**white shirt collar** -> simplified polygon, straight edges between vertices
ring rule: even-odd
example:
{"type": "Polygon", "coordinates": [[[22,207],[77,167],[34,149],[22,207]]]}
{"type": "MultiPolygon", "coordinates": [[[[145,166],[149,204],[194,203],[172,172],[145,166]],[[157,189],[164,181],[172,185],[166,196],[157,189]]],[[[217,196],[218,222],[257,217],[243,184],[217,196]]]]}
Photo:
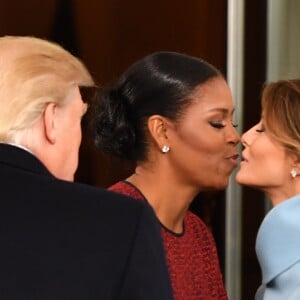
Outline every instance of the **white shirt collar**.
{"type": "Polygon", "coordinates": [[[8,144],[22,149],[32,154],[33,154],[31,150],[24,146],[19,144],[13,143],[6,143],[8,144]]]}

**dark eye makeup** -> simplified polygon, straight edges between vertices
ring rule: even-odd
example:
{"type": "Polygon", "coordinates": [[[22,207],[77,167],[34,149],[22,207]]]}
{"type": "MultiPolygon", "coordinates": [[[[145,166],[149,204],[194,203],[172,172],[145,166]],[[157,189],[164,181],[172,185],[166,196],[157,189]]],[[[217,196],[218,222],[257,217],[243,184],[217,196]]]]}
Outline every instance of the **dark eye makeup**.
{"type": "Polygon", "coordinates": [[[219,122],[209,122],[212,127],[219,129],[226,127],[225,126],[223,123],[219,122]]]}
{"type": "MultiPolygon", "coordinates": [[[[211,126],[215,128],[220,129],[224,128],[226,125],[225,125],[221,122],[215,122],[211,121],[213,122],[209,122],[211,126]]],[[[238,124],[231,123],[233,124],[231,125],[235,128],[239,127],[238,126],[238,124]]]]}

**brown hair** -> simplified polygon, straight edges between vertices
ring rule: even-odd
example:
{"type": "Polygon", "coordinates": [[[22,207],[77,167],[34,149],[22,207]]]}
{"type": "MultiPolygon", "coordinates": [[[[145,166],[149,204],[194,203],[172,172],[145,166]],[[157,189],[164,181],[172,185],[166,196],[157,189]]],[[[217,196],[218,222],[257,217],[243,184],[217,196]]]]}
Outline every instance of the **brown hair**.
{"type": "Polygon", "coordinates": [[[267,84],[263,90],[262,101],[262,112],[263,122],[266,129],[270,134],[272,138],[281,144],[287,149],[291,151],[300,157],[300,80],[282,80],[267,84]]]}

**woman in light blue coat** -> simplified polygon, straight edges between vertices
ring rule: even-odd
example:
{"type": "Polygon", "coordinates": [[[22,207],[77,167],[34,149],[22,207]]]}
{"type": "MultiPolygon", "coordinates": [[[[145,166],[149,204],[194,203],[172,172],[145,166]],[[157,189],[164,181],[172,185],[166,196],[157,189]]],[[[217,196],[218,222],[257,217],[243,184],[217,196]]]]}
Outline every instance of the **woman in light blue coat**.
{"type": "Polygon", "coordinates": [[[244,147],[240,168],[236,176],[237,182],[264,191],[271,201],[273,206],[264,219],[259,229],[256,242],[256,251],[262,274],[262,283],[256,294],[255,300],[300,300],[300,294],[300,80],[283,80],[265,85],[262,97],[262,113],[260,122],[242,135],[242,142],[244,147]]]}

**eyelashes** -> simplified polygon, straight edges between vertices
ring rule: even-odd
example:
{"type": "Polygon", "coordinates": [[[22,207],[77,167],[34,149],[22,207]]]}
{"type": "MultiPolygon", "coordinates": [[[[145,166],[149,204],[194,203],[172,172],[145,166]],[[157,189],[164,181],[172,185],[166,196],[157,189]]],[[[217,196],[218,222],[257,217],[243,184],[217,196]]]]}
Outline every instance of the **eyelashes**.
{"type": "MultiPolygon", "coordinates": [[[[223,128],[227,126],[220,122],[209,122],[211,126],[218,129],[222,129],[223,128]]],[[[233,124],[231,125],[235,128],[239,127],[238,126],[238,124],[231,123],[233,124]]]]}
{"type": "Polygon", "coordinates": [[[212,127],[219,129],[221,129],[225,127],[225,125],[219,122],[209,122],[212,127]]]}
{"type": "Polygon", "coordinates": [[[256,132],[261,133],[265,131],[265,129],[263,125],[260,125],[260,127],[256,129],[256,132]]]}

